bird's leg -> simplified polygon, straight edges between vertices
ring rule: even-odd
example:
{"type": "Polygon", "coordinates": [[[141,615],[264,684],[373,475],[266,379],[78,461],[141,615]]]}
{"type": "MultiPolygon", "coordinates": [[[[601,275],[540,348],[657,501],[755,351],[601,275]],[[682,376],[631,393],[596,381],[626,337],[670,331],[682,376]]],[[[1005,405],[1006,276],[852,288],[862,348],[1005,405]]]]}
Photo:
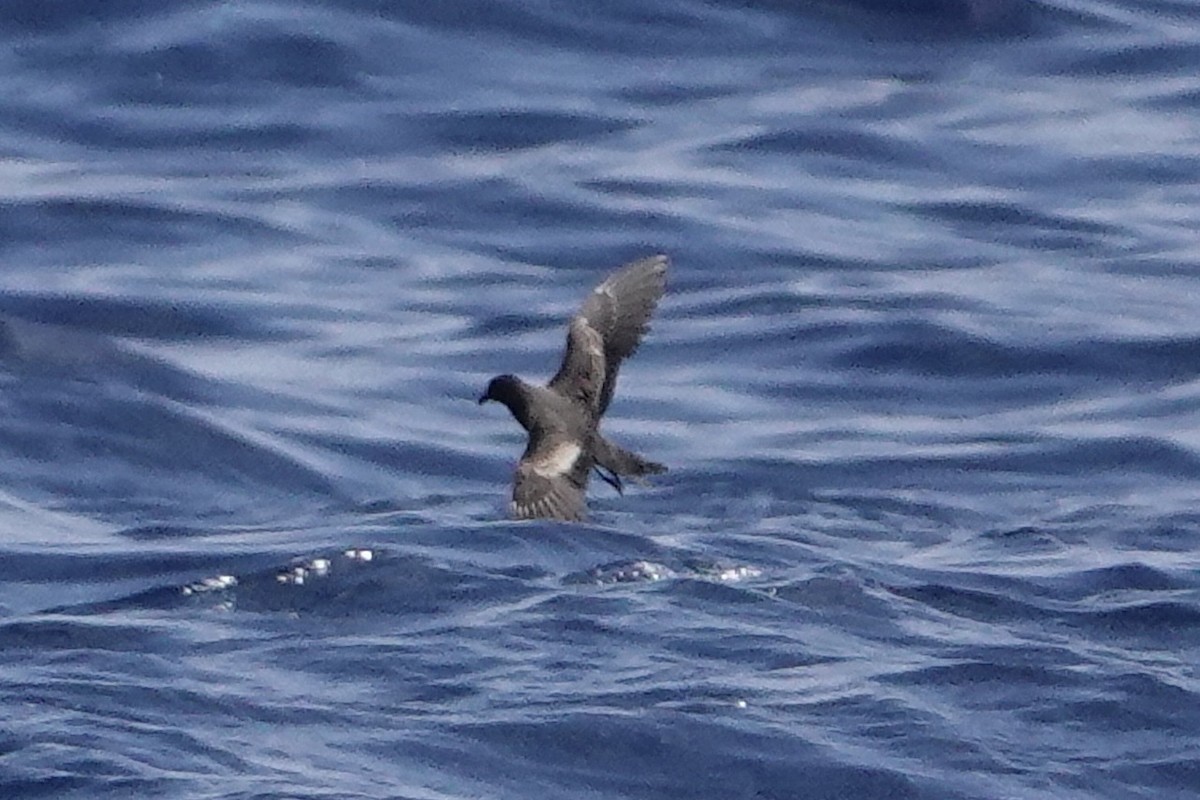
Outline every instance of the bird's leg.
{"type": "Polygon", "coordinates": [[[595,464],[594,468],[599,477],[615,489],[619,494],[623,496],[623,484],[619,476],[614,472],[608,471],[607,473],[599,464],[595,464]]]}

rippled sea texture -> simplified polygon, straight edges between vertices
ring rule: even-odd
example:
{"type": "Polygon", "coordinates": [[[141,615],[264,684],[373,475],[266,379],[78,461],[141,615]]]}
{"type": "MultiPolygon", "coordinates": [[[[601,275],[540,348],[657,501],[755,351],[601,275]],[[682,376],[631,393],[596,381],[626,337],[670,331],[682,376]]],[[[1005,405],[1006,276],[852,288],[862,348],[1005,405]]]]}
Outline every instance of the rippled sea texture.
{"type": "Polygon", "coordinates": [[[659,3],[115,2],[9,0],[0,10],[0,796],[7,798],[1056,798],[1194,798],[1200,786],[1200,246],[1200,15],[1194,2],[949,0],[806,3],[669,0],[659,3]],[[612,266],[660,251],[673,258],[668,294],[641,351],[626,364],[605,431],[672,471],[621,496],[595,481],[588,525],[507,522],[502,514],[523,433],[502,408],[473,402],[496,372],[546,379],[558,365],[568,315],[612,266]]]}

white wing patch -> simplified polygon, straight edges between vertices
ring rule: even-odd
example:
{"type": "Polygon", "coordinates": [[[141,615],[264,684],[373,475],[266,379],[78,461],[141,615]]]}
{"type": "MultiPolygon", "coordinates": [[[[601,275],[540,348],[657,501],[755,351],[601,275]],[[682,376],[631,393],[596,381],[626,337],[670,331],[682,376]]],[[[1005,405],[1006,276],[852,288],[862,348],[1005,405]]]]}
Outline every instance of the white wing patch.
{"type": "Polygon", "coordinates": [[[571,471],[582,451],[581,445],[576,442],[569,441],[558,445],[545,454],[531,461],[532,472],[542,477],[549,478],[559,477],[571,471]]]}
{"type": "Polygon", "coordinates": [[[571,331],[580,341],[586,352],[594,356],[603,356],[603,336],[596,330],[582,317],[575,317],[571,323],[571,331]]]}
{"type": "Polygon", "coordinates": [[[581,326],[584,332],[587,351],[594,357],[603,357],[603,339],[600,333],[586,323],[582,323],[581,326]]]}

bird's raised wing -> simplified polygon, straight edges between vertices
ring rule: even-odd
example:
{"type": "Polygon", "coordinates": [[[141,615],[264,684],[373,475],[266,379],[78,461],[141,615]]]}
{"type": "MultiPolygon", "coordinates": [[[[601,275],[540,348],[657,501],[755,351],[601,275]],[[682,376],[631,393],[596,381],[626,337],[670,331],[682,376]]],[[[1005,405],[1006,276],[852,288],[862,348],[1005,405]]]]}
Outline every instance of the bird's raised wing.
{"type": "Polygon", "coordinates": [[[565,397],[572,399],[584,406],[592,417],[597,418],[601,414],[600,401],[607,369],[603,340],[599,333],[590,326],[586,319],[578,315],[571,320],[563,361],[557,373],[548,383],[548,387],[565,397]]]}
{"type": "Polygon", "coordinates": [[[621,360],[633,354],[649,326],[649,320],[665,290],[666,276],[669,261],[666,256],[659,255],[631,263],[614,272],[588,295],[580,310],[572,320],[567,349],[562,366],[549,386],[568,396],[573,396],[573,376],[578,374],[580,358],[572,342],[577,328],[585,327],[599,335],[604,358],[599,391],[595,406],[597,416],[603,414],[611,401],[621,360]]]}

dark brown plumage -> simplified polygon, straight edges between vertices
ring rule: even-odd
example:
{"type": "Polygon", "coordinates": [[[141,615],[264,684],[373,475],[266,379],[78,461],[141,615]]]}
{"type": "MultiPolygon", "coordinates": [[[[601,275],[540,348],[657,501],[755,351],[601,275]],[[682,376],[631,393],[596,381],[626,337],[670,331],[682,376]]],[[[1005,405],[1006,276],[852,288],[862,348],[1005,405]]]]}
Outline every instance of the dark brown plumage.
{"type": "Polygon", "coordinates": [[[514,517],[582,520],[586,514],[586,486],[593,468],[619,492],[624,491],[621,476],[636,477],[665,472],[666,466],[649,461],[608,441],[598,432],[599,421],[612,400],[621,361],[634,353],[664,292],[668,258],[657,256],[630,263],[612,274],[591,292],[569,324],[566,349],[560,369],[545,387],[532,385],[510,374],[493,377],[479,403],[493,400],[504,404],[529,434],[529,442],[516,468],[510,511],[514,517]]]}

